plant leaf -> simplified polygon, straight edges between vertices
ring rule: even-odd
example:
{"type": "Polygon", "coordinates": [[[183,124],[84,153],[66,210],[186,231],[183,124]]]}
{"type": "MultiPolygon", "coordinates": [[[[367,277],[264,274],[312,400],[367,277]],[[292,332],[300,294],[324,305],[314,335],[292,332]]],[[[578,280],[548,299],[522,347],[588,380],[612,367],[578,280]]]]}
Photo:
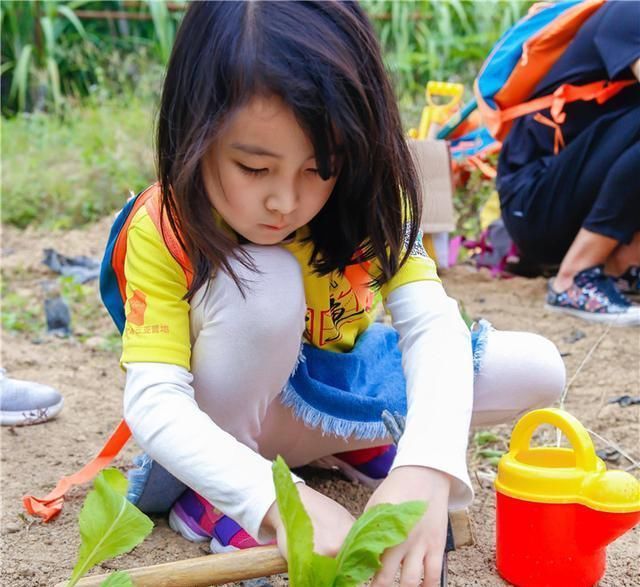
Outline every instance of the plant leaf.
{"type": "Polygon", "coordinates": [[[26,98],[29,80],[30,70],[30,65],[33,46],[28,44],[22,48],[13,73],[13,77],[9,95],[11,100],[18,96],[18,104],[20,110],[24,110],[26,105],[26,98]]]}
{"type": "Polygon", "coordinates": [[[120,495],[126,496],[128,488],[128,480],[118,469],[111,468],[103,470],[102,475],[104,480],[109,486],[113,490],[120,495]]]}
{"type": "Polygon", "coordinates": [[[425,513],[427,505],[423,501],[414,501],[400,504],[380,504],[368,510],[355,522],[346,538],[337,558],[337,573],[333,587],[356,587],[367,581],[381,566],[380,557],[386,549],[399,544],[406,539],[413,527],[425,513]]]}
{"type": "Polygon", "coordinates": [[[126,572],[122,571],[117,571],[117,572],[110,574],[105,581],[101,583],[100,587],[135,587],[133,582],[130,576],[126,572]]]}
{"type": "Polygon", "coordinates": [[[306,587],[313,584],[312,562],[313,554],[313,527],[310,519],[304,508],[297,489],[291,477],[290,471],[282,457],[278,456],[274,462],[272,468],[279,512],[286,530],[287,541],[289,581],[292,587],[306,587]]]}
{"type": "Polygon", "coordinates": [[[90,43],[88,36],[80,20],[69,6],[61,4],[56,6],[56,9],[59,14],[65,17],[72,24],[75,29],[85,42],[90,43]]]}
{"type": "Polygon", "coordinates": [[[79,516],[81,543],[77,561],[68,587],[72,587],[90,568],[103,561],[117,556],[131,550],[149,535],[153,527],[152,521],[132,504],[120,492],[123,482],[115,480],[118,475],[125,477],[115,469],[110,472],[102,471],[94,481],[95,489],[87,495],[79,516]]]}
{"type": "Polygon", "coordinates": [[[312,565],[311,563],[313,586],[316,587],[332,587],[336,576],[338,564],[337,559],[327,556],[320,555],[314,552],[312,555],[312,565]]]}

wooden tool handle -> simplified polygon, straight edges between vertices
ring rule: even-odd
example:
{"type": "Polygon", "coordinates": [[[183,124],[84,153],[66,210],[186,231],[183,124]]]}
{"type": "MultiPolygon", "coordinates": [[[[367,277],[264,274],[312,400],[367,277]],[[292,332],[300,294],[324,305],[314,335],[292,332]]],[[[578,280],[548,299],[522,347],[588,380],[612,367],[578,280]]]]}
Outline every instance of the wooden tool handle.
{"type": "MultiPolygon", "coordinates": [[[[205,587],[254,578],[263,577],[287,572],[287,564],[275,544],[270,546],[258,547],[221,554],[211,555],[151,566],[128,569],[124,569],[130,576],[136,587],[205,587]]],[[[77,583],[78,587],[98,587],[108,576],[103,574],[84,578],[77,583]]],[[[68,582],[61,582],[55,587],[64,587],[68,582]]]]}

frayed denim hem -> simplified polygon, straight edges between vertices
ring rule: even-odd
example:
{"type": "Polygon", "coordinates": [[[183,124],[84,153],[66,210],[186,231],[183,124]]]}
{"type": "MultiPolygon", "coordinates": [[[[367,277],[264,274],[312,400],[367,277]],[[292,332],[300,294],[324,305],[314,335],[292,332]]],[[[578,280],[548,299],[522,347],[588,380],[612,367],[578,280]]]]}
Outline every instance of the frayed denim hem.
{"type": "Polygon", "coordinates": [[[292,409],[295,418],[303,421],[306,426],[315,429],[320,428],[325,435],[331,435],[346,438],[373,440],[386,437],[389,433],[382,421],[373,421],[365,422],[343,419],[328,414],[308,404],[293,388],[289,382],[283,390],[280,396],[280,400],[283,405],[292,409]]]}
{"type": "Polygon", "coordinates": [[[487,340],[489,333],[493,328],[491,324],[486,319],[482,319],[477,322],[474,322],[471,328],[471,338],[474,375],[475,376],[481,371],[482,363],[486,350],[487,340]]]}
{"type": "Polygon", "coordinates": [[[174,503],[186,488],[186,485],[172,475],[158,463],[153,461],[149,455],[142,453],[133,458],[133,463],[136,468],[129,470],[127,476],[129,482],[127,496],[128,500],[146,514],[160,514],[168,512],[174,503]]]}
{"type": "Polygon", "coordinates": [[[153,462],[147,454],[143,453],[133,457],[133,464],[136,468],[129,470],[127,474],[128,483],[127,500],[133,504],[137,505],[144,490],[148,480],[153,462]]]}

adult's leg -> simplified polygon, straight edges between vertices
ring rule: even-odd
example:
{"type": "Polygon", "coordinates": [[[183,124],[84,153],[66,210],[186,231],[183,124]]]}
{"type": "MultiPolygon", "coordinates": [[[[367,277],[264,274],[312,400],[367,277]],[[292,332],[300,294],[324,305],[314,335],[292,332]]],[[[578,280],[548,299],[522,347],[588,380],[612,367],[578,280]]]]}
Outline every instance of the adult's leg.
{"type": "Polygon", "coordinates": [[[632,267],[636,267],[640,266],[640,230],[634,236],[631,242],[627,245],[620,245],[610,256],[607,260],[605,268],[606,272],[610,275],[619,276],[632,267]]]}
{"type": "Polygon", "coordinates": [[[640,229],[640,185],[637,180],[637,174],[640,167],[640,143],[635,143],[628,147],[607,169],[602,171],[605,175],[592,207],[581,228],[562,261],[554,286],[555,291],[563,291],[571,285],[574,276],[582,270],[611,261],[609,265],[618,270],[614,275],[622,274],[632,263],[622,266],[625,259],[635,260],[635,256],[631,254],[638,246],[629,246],[640,229]],[[619,251],[620,242],[626,248],[619,251]]]}
{"type": "Polygon", "coordinates": [[[622,115],[609,115],[596,120],[557,155],[546,157],[520,170],[517,174],[532,175],[535,179],[527,189],[519,189],[513,194],[501,193],[504,221],[513,239],[528,258],[545,263],[560,263],[583,226],[588,230],[624,243],[629,243],[634,233],[640,230],[640,195],[633,174],[640,166],[637,148],[640,141],[640,107],[634,107],[622,115]]]}

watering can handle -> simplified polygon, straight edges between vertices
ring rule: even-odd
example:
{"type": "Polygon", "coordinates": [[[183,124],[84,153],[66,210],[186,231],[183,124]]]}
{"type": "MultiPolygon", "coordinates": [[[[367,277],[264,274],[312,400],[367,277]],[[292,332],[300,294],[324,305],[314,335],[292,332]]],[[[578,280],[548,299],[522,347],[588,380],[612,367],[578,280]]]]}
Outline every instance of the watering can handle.
{"type": "Polygon", "coordinates": [[[597,471],[597,458],[591,438],[583,426],[574,416],[563,410],[552,408],[535,410],[522,417],[513,429],[510,445],[510,451],[515,457],[520,452],[528,450],[533,433],[540,425],[549,424],[561,430],[570,442],[576,454],[576,467],[588,472],[597,471]]]}

